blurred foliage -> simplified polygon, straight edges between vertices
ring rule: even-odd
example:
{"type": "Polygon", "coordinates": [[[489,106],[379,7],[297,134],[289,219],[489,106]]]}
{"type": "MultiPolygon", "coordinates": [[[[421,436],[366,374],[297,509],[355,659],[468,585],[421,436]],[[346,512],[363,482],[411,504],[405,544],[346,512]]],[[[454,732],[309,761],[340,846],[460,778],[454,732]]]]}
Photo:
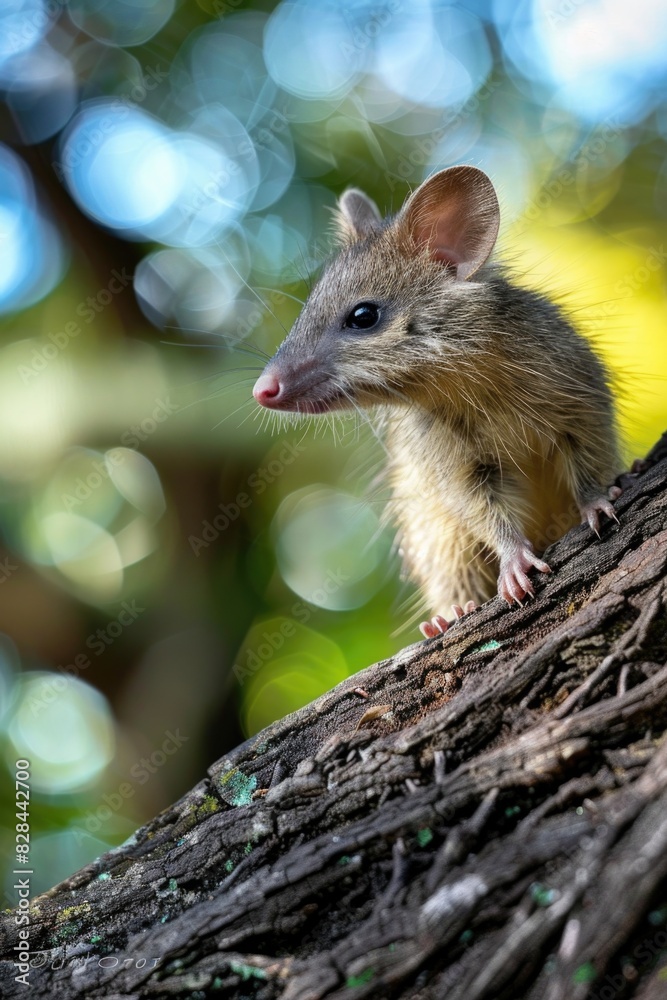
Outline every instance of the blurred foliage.
{"type": "Polygon", "coordinates": [[[251,383],[291,322],[329,246],[330,210],[344,186],[359,185],[390,211],[431,171],[456,162],[476,163],[494,177],[504,205],[500,249],[520,280],[558,295],[595,340],[618,376],[628,458],[643,454],[667,423],[665,297],[667,10],[656,0],[523,0],[283,2],[136,0],[7,0],[0,10],[0,479],[0,737],[6,771],[0,801],[13,828],[13,768],[17,757],[31,760],[33,889],[42,890],[115,843],[198,780],[210,760],[356,670],[417,638],[411,623],[412,591],[400,581],[389,535],[381,525],[380,449],[369,426],[354,421],[286,427],[272,436],[250,397],[251,383]]]}

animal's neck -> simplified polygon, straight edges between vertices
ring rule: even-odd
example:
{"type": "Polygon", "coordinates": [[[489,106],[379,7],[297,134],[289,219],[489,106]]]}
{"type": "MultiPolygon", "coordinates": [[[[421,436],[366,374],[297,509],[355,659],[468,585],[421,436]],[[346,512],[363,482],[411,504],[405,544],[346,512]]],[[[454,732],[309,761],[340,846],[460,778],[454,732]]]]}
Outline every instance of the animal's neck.
{"type": "Polygon", "coordinates": [[[411,448],[420,453],[418,457],[420,461],[425,461],[430,447],[429,442],[460,438],[469,439],[471,435],[471,425],[465,411],[460,412],[452,406],[450,400],[444,400],[425,406],[415,404],[409,408],[394,411],[389,419],[388,428],[389,443],[410,443],[411,448]]]}

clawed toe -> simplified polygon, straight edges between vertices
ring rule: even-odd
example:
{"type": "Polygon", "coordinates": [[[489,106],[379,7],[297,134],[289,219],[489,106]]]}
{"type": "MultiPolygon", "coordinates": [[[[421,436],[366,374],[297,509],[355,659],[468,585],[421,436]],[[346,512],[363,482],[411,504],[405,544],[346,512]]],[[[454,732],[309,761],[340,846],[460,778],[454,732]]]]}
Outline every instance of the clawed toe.
{"type": "Polygon", "coordinates": [[[449,621],[440,615],[436,615],[429,621],[422,622],[419,626],[420,631],[425,638],[431,638],[444,633],[458,620],[476,609],[477,605],[472,601],[468,601],[463,608],[459,605],[452,605],[452,609],[454,616],[454,621],[449,621]]]}
{"type": "Polygon", "coordinates": [[[581,507],[582,523],[587,523],[597,536],[600,537],[600,514],[604,514],[618,523],[620,523],[615,510],[610,500],[617,499],[622,492],[619,487],[611,487],[609,491],[609,499],[602,497],[597,498],[581,507]]]}
{"type": "Polygon", "coordinates": [[[510,605],[516,602],[521,605],[524,598],[534,596],[534,587],[527,574],[529,570],[534,568],[543,573],[550,573],[551,569],[548,564],[536,556],[528,544],[524,544],[516,549],[505,559],[501,563],[501,570],[498,582],[499,595],[510,605]]]}
{"type": "Polygon", "coordinates": [[[531,566],[539,571],[543,573],[551,573],[551,567],[544,561],[538,558],[533,554],[531,553],[532,558],[531,561],[531,566]]]}
{"type": "Polygon", "coordinates": [[[430,638],[443,633],[449,628],[450,624],[443,616],[436,615],[429,621],[425,621],[420,624],[419,628],[425,638],[430,638]]]}

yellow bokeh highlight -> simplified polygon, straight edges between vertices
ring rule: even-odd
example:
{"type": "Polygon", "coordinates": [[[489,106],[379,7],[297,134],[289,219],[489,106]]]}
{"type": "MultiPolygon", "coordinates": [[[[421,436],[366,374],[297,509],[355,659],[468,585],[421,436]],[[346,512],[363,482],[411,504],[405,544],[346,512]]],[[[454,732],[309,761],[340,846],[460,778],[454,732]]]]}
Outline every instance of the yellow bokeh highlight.
{"type": "Polygon", "coordinates": [[[618,381],[619,424],[628,460],[643,456],[667,427],[667,299],[664,286],[664,267],[667,257],[659,238],[644,233],[648,241],[643,248],[603,231],[593,223],[571,226],[549,227],[536,222],[529,225],[519,222],[508,233],[505,241],[517,279],[525,285],[545,292],[562,304],[580,330],[591,337],[618,381]]]}
{"type": "Polygon", "coordinates": [[[272,723],[315,699],[349,676],[350,671],[344,655],[338,645],[326,636],[301,622],[309,619],[312,612],[308,606],[299,602],[297,612],[302,621],[292,617],[278,617],[255,623],[250,630],[234,667],[234,672],[241,688],[242,711],[241,715],[243,727],[247,736],[253,735],[272,723]]]}

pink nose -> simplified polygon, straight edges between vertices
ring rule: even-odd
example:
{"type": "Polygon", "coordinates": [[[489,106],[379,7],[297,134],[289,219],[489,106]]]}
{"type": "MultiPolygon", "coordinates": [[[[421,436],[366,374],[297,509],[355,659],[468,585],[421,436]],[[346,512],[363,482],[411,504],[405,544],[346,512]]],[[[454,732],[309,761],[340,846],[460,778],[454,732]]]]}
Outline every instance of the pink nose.
{"type": "Polygon", "coordinates": [[[255,400],[262,405],[268,407],[274,406],[278,402],[282,392],[282,385],[276,376],[271,374],[262,374],[258,379],[254,386],[253,393],[255,400]]]}

